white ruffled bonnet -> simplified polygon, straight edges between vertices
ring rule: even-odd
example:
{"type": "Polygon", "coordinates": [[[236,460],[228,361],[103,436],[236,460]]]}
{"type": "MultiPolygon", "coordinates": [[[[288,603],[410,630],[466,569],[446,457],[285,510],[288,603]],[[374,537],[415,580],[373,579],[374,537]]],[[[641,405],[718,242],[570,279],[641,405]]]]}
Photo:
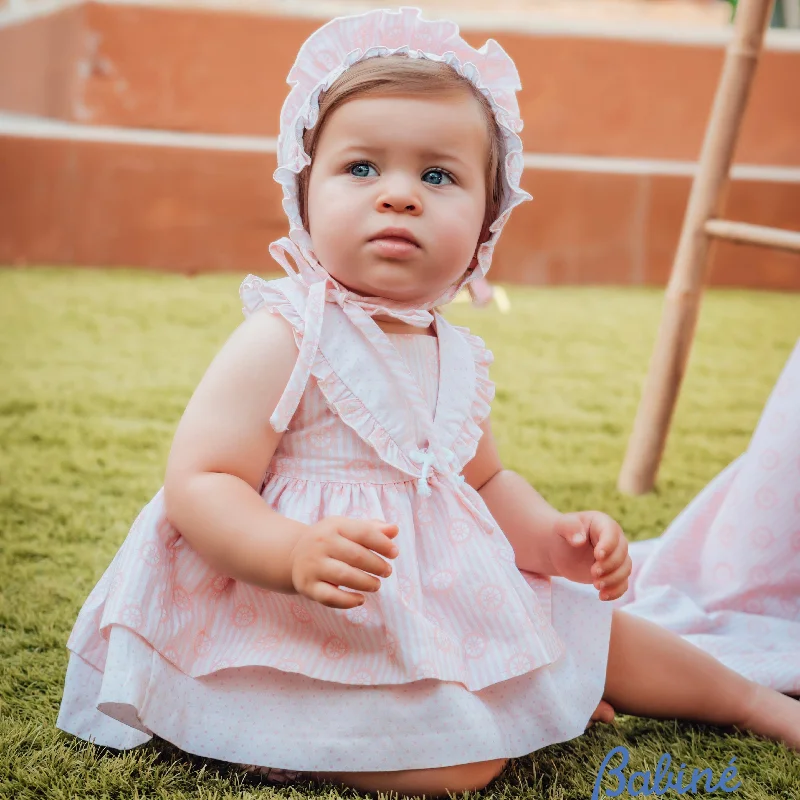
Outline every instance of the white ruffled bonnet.
{"type": "Polygon", "coordinates": [[[364,308],[374,305],[364,301],[373,300],[385,311],[393,312],[409,306],[382,298],[364,298],[349,291],[335,280],[316,260],[310,235],[303,226],[298,199],[298,174],[312,161],[303,148],[303,132],[315,125],[318,118],[320,93],[328,89],[341,74],[358,61],[400,53],[447,63],[476,86],[490,103],[504,140],[505,156],[501,168],[504,179],[504,192],[498,217],[490,226],[490,238],[478,247],[476,268],[434,301],[415,308],[421,311],[449,302],[470,281],[487,274],[498,238],[513,208],[533,196],[519,188],[523,165],[523,146],[518,133],[523,127],[516,96],[521,86],[515,63],[495,40],[489,38],[478,51],[460,38],[458,26],[450,20],[423,20],[420,8],[402,7],[398,10],[378,9],[359,14],[335,18],[318,29],[302,45],[286,80],[291,87],[281,111],[277,158],[279,164],[272,177],[282,186],[284,198],[282,204],[290,223],[289,238],[283,237],[270,245],[270,253],[290,275],[306,285],[324,278],[333,283],[339,295],[346,295],[364,308]],[[290,267],[285,258],[286,252],[292,256],[300,273],[290,267]]]}

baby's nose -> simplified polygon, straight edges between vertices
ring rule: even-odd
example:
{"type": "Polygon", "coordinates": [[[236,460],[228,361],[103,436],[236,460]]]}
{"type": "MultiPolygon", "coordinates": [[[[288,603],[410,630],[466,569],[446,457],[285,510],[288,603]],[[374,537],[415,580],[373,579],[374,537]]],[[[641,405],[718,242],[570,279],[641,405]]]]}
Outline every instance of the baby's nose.
{"type": "Polygon", "coordinates": [[[384,201],[383,206],[386,209],[403,210],[407,211],[412,212],[416,210],[417,206],[413,203],[403,206],[402,202],[398,202],[384,201]]]}
{"type": "Polygon", "coordinates": [[[380,210],[386,211],[391,210],[413,213],[419,213],[422,209],[421,199],[418,191],[407,178],[387,178],[385,183],[378,195],[377,202],[380,210]]]}

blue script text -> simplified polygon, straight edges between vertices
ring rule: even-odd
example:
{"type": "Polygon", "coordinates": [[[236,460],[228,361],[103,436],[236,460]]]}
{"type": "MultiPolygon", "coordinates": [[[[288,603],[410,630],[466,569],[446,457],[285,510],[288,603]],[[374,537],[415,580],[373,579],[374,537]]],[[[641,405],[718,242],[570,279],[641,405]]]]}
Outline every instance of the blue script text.
{"type": "Polygon", "coordinates": [[[678,794],[696,793],[698,781],[705,776],[705,792],[713,792],[719,789],[729,793],[734,791],[742,785],[741,780],[733,785],[728,784],[737,777],[737,767],[733,764],[735,757],[731,758],[728,765],[722,773],[718,784],[714,785],[714,775],[709,767],[701,770],[694,768],[688,785],[683,785],[686,764],[682,764],[675,777],[672,772],[667,772],[671,763],[671,756],[665,752],[660,758],[657,765],[655,777],[649,772],[634,771],[627,780],[623,772],[630,759],[629,752],[625,746],[618,746],[609,751],[602,762],[595,781],[592,800],[599,800],[603,775],[607,774],[617,778],[617,786],[611,790],[603,790],[606,797],[616,797],[625,791],[631,796],[641,796],[654,794],[660,796],[671,790],[678,794]],[[618,752],[623,754],[622,763],[613,768],[609,768],[609,762],[618,752]],[[666,785],[659,785],[666,776],[666,785]]]}

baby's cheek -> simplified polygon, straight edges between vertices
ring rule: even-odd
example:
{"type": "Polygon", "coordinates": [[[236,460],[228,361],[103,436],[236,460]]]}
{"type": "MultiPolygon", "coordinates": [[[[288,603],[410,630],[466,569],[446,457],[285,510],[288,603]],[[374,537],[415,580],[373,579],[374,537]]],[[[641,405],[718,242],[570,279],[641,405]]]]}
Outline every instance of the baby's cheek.
{"type": "Polygon", "coordinates": [[[480,231],[473,230],[462,222],[450,221],[436,227],[436,235],[429,252],[430,257],[436,271],[443,278],[454,280],[462,275],[469,266],[477,248],[477,239],[480,231]]]}
{"type": "Polygon", "coordinates": [[[316,248],[320,246],[325,247],[330,241],[348,237],[352,239],[363,233],[365,216],[362,199],[351,192],[346,184],[338,184],[334,181],[323,181],[316,185],[312,182],[308,199],[308,215],[311,235],[316,248]],[[323,240],[318,246],[317,239],[323,240]]]}
{"type": "Polygon", "coordinates": [[[333,277],[345,281],[348,276],[348,266],[351,266],[358,247],[360,233],[359,228],[350,218],[346,211],[331,209],[320,215],[310,217],[311,236],[314,252],[318,260],[333,277]]]}

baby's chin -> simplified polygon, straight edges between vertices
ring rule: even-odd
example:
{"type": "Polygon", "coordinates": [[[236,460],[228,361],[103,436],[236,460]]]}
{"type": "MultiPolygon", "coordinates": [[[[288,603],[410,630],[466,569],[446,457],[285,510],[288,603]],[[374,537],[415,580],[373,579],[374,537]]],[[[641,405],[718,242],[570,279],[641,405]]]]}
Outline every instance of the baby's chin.
{"type": "Polygon", "coordinates": [[[360,283],[356,284],[341,279],[332,272],[329,273],[346,289],[362,297],[373,297],[398,303],[419,306],[434,302],[444,293],[445,289],[437,290],[430,290],[426,293],[421,293],[419,287],[392,285],[388,281],[379,283],[369,284],[360,283]]]}

